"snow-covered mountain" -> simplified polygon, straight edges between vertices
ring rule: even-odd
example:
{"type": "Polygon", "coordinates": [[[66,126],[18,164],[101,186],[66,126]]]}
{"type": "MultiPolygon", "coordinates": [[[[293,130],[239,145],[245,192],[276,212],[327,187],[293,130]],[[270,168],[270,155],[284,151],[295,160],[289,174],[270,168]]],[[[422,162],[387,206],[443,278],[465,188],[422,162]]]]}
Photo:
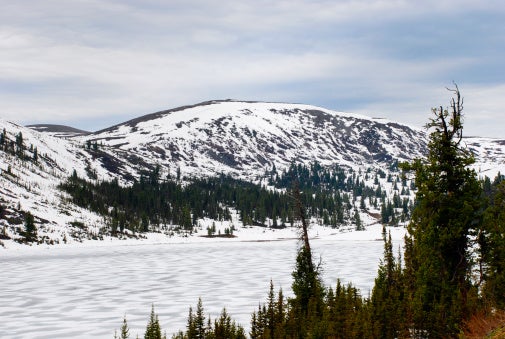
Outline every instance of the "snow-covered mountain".
{"type": "Polygon", "coordinates": [[[211,175],[223,172],[249,178],[261,175],[275,164],[276,168],[284,168],[294,161],[306,163],[316,161],[324,165],[339,164],[350,167],[388,164],[394,159],[403,161],[421,156],[426,148],[425,134],[421,131],[393,122],[351,114],[336,112],[313,106],[275,103],[224,101],[212,101],[199,104],[156,113],[144,116],[89,135],[84,138],[106,146],[107,153],[124,160],[119,170],[129,171],[128,162],[141,165],[159,164],[174,172],[178,167],[185,175],[211,175]]]}
{"type": "MultiPolygon", "coordinates": [[[[336,164],[353,169],[364,168],[387,169],[394,161],[407,161],[424,155],[427,144],[427,135],[425,131],[390,121],[334,111],[310,105],[235,101],[226,100],[201,103],[146,115],[94,133],[88,133],[59,126],[41,125],[30,128],[0,120],[0,131],[5,130],[5,142],[9,144],[0,148],[0,202],[1,206],[0,225],[6,233],[5,238],[13,235],[22,225],[22,211],[31,211],[46,242],[80,237],[80,228],[71,226],[86,224],[85,233],[94,232],[97,237],[104,222],[100,216],[72,204],[57,186],[75,171],[80,177],[102,180],[118,178],[123,185],[139,177],[141,172],[159,165],[162,175],[179,173],[184,177],[214,176],[223,173],[258,183],[273,167],[281,171],[293,163],[310,163],[316,161],[325,167],[336,164]],[[22,137],[23,151],[16,150],[20,133],[22,137]]],[[[466,138],[465,143],[476,155],[476,170],[491,177],[499,171],[505,172],[505,140],[481,138],[466,138]]]]}

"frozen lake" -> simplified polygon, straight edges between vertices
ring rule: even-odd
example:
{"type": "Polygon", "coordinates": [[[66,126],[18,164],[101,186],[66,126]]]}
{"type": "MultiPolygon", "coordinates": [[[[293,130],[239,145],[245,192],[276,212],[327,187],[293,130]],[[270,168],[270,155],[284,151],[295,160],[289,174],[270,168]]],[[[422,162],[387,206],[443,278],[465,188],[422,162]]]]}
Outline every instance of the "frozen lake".
{"type": "MultiPolygon", "coordinates": [[[[0,338],[113,338],[114,329],[119,329],[125,314],[129,324],[131,337],[143,337],[152,303],[159,317],[162,328],[169,335],[185,327],[189,306],[195,306],[201,295],[206,315],[210,314],[214,320],[224,306],[235,320],[248,329],[251,313],[257,310],[258,303],[265,301],[269,287],[269,280],[273,280],[276,291],[282,286],[285,295],[291,295],[291,272],[294,266],[297,242],[292,240],[265,242],[221,242],[103,247],[65,248],[34,252],[2,254],[0,280],[1,297],[0,310],[0,338]]],[[[338,277],[345,281],[352,281],[366,296],[370,291],[383,250],[383,241],[350,239],[340,240],[316,240],[311,241],[316,257],[322,256],[324,270],[323,275],[326,285],[334,286],[338,277]]]]}

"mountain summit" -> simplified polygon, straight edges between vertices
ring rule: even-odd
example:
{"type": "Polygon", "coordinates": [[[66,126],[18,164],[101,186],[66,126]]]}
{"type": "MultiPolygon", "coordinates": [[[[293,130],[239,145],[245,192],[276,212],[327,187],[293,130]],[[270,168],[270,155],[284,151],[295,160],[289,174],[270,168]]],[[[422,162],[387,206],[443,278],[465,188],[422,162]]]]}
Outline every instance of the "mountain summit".
{"type": "Polygon", "coordinates": [[[348,166],[383,165],[394,160],[409,160],[422,155],[426,147],[425,132],[393,122],[352,114],[333,111],[309,105],[277,103],[228,101],[211,101],[146,115],[89,135],[86,139],[104,145],[114,158],[123,158],[122,170],[127,169],[127,161],[144,166],[155,163],[173,168],[180,168],[182,172],[193,175],[227,173],[246,177],[264,173],[265,168],[275,166],[280,169],[294,162],[310,162],[317,161],[323,165],[338,164],[348,166]]]}

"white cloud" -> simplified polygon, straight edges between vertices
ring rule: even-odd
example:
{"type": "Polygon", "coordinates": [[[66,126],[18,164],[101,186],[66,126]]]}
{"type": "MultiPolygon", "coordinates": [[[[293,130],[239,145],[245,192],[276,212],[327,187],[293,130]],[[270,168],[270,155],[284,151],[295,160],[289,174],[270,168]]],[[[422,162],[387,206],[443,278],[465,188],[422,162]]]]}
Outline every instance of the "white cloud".
{"type": "Polygon", "coordinates": [[[449,55],[406,49],[426,45],[442,36],[441,45],[450,44],[452,39],[461,39],[457,27],[440,28],[440,32],[414,32],[396,40],[394,32],[439,15],[464,19],[463,13],[487,10],[494,3],[493,14],[502,13],[505,6],[490,1],[431,0],[427,3],[402,0],[290,1],[238,1],[224,0],[218,4],[202,0],[182,1],[71,1],[54,0],[41,2],[20,0],[3,6],[0,18],[0,115],[4,118],[27,122],[102,117],[104,114],[129,116],[215,98],[227,98],[290,101],[318,104],[335,102],[335,108],[349,107],[357,111],[374,115],[384,115],[417,125],[425,123],[431,105],[447,102],[447,96],[443,89],[455,75],[461,75],[466,84],[464,93],[470,106],[470,93],[478,93],[481,120],[471,124],[489,132],[483,121],[496,118],[504,104],[499,94],[504,85],[473,80],[466,70],[482,67],[482,56],[455,52],[449,55]],[[380,44],[384,34],[388,34],[388,47],[380,44]]]}

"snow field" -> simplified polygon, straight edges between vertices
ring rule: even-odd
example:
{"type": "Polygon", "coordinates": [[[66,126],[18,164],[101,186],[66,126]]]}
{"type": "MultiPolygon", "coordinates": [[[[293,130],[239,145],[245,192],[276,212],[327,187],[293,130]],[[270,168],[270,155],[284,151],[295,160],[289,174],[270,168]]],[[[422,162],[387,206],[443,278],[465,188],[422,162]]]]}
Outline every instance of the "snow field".
{"type": "MultiPolygon", "coordinates": [[[[0,333],[7,338],[111,338],[122,322],[122,317],[126,315],[133,338],[136,334],[143,335],[152,303],[159,317],[161,326],[169,335],[185,327],[189,306],[194,307],[201,296],[206,315],[216,318],[225,306],[233,318],[248,329],[251,313],[256,311],[259,303],[265,301],[271,278],[277,290],[281,287],[286,296],[290,296],[291,276],[296,256],[297,240],[257,241],[238,241],[231,239],[193,238],[199,242],[172,244],[140,244],[130,246],[120,241],[100,247],[90,246],[42,247],[23,248],[0,252],[3,270],[0,288],[3,292],[0,308],[0,333]]],[[[383,250],[380,225],[369,227],[367,231],[318,235],[318,226],[312,229],[312,245],[316,258],[322,258],[325,285],[334,286],[338,277],[345,282],[352,281],[366,297],[370,292],[383,250]]],[[[400,243],[404,233],[404,228],[391,228],[395,244],[400,243]]]]}

